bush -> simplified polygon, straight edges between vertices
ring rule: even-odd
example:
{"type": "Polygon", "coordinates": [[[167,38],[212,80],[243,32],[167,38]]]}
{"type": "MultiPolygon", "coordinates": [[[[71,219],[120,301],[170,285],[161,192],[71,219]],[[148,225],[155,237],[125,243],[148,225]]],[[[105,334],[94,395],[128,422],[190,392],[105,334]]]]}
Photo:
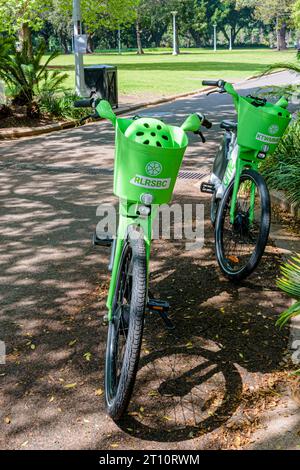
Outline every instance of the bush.
{"type": "Polygon", "coordinates": [[[68,75],[57,70],[49,71],[47,67],[51,61],[60,54],[56,52],[51,54],[43,65],[42,62],[43,57],[46,52],[46,45],[44,41],[39,44],[34,54],[30,57],[27,44],[24,45],[21,51],[17,50],[16,46],[14,41],[10,39],[0,38],[0,77],[7,85],[13,104],[19,105],[27,107],[27,114],[32,118],[32,113],[39,114],[36,98],[41,94],[46,92],[51,93],[57,92],[62,90],[62,84],[68,75]]]}
{"type": "MultiPolygon", "coordinates": [[[[277,285],[282,291],[286,293],[291,297],[296,300],[291,306],[280,315],[276,323],[278,326],[282,327],[290,320],[296,316],[300,315],[300,254],[296,254],[289,259],[281,266],[281,277],[277,280],[277,285]]],[[[295,374],[300,375],[300,369],[296,371],[295,370],[295,374]]]]}
{"type": "Polygon", "coordinates": [[[268,184],[271,188],[284,191],[288,199],[293,203],[300,203],[300,166],[299,162],[300,158],[300,119],[299,119],[290,125],[285,135],[281,140],[275,153],[266,159],[261,168],[263,174],[268,184]]]}
{"type": "Polygon", "coordinates": [[[72,119],[77,120],[88,114],[87,109],[77,108],[74,107],[74,103],[79,97],[70,91],[66,91],[60,94],[54,93],[44,92],[39,96],[38,101],[39,107],[42,113],[50,115],[54,117],[66,119],[72,119]]]}
{"type": "Polygon", "coordinates": [[[0,119],[4,119],[8,117],[11,117],[13,113],[12,112],[10,108],[4,104],[0,104],[0,119]]]}

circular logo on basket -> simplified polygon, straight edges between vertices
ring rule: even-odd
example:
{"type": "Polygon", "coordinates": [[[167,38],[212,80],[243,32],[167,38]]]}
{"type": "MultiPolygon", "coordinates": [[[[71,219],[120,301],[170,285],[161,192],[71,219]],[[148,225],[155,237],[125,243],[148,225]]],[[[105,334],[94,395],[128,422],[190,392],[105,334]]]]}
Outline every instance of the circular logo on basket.
{"type": "Polygon", "coordinates": [[[272,135],[273,135],[277,134],[279,130],[279,126],[274,124],[275,125],[271,125],[268,130],[268,132],[272,135]]]}
{"type": "Polygon", "coordinates": [[[162,171],[162,166],[159,162],[155,161],[152,161],[147,164],[145,168],[146,172],[149,176],[158,176],[162,171]]]}

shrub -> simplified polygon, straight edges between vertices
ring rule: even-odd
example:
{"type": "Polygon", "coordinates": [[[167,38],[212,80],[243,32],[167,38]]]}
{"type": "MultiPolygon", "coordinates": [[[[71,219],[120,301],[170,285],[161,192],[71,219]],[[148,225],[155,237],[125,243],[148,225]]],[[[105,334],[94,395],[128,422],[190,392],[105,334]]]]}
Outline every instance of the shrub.
{"type": "Polygon", "coordinates": [[[40,94],[38,101],[39,107],[42,113],[49,114],[52,116],[65,119],[79,119],[88,114],[87,109],[77,108],[74,107],[74,103],[79,97],[70,91],[66,91],[60,94],[54,93],[45,92],[40,94]]]}
{"type": "Polygon", "coordinates": [[[68,75],[57,70],[49,71],[47,67],[51,61],[59,55],[56,51],[50,55],[43,65],[41,60],[46,52],[46,45],[44,41],[40,42],[34,54],[30,57],[28,53],[28,47],[25,43],[21,51],[17,50],[15,42],[9,39],[0,38],[0,77],[6,84],[12,99],[12,104],[22,105],[27,107],[27,113],[30,117],[33,113],[39,113],[36,97],[45,92],[52,93],[57,92],[62,90],[62,84],[68,75]]]}
{"type": "MultiPolygon", "coordinates": [[[[283,291],[296,300],[288,309],[281,314],[276,323],[278,326],[282,327],[291,319],[296,316],[300,315],[300,255],[296,254],[281,266],[281,277],[277,282],[278,287],[283,291]]],[[[296,371],[295,370],[295,374],[300,375],[300,369],[296,371]]]]}
{"type": "Polygon", "coordinates": [[[266,159],[261,168],[263,174],[269,186],[274,189],[285,191],[287,198],[293,203],[300,203],[300,166],[299,162],[300,156],[300,121],[299,119],[290,125],[285,135],[281,140],[275,153],[266,159]]]}

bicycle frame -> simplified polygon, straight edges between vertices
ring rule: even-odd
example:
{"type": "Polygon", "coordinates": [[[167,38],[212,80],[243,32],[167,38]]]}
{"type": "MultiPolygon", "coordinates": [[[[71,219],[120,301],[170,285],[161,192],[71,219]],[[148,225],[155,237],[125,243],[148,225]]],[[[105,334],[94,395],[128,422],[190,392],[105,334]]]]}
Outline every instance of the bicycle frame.
{"type": "MultiPolygon", "coordinates": [[[[232,198],[232,203],[230,209],[230,223],[233,224],[235,217],[235,211],[237,196],[239,188],[240,181],[240,177],[242,173],[245,168],[252,169],[256,171],[258,170],[257,151],[250,151],[241,147],[237,146],[237,157],[235,162],[232,156],[234,149],[232,149],[230,157],[222,182],[222,183],[226,189],[234,178],[234,182],[232,198]]],[[[252,223],[254,219],[255,191],[255,186],[252,182],[251,187],[250,205],[249,212],[249,222],[252,223]]]]}
{"type": "MultiPolygon", "coordinates": [[[[131,191],[132,200],[123,199],[126,197],[130,198],[129,194],[124,195],[118,190],[118,179],[115,172],[115,177],[114,192],[119,198],[119,223],[116,240],[113,247],[114,251],[111,258],[112,273],[107,301],[108,315],[108,320],[112,321],[112,312],[119,267],[123,248],[128,232],[128,228],[132,225],[137,225],[141,228],[145,242],[147,270],[149,274],[149,266],[153,223],[158,211],[159,205],[165,202],[162,198],[160,199],[156,196],[158,202],[147,205],[136,201],[140,200],[140,186],[145,187],[151,196],[151,187],[147,186],[151,183],[149,175],[145,176],[149,182],[146,186],[139,182],[133,186],[135,179],[132,183],[131,175],[136,174],[136,178],[140,178],[139,173],[144,174],[145,168],[138,169],[140,164],[141,158],[136,150],[134,157],[134,171],[128,177],[126,165],[122,167],[122,172],[119,167],[119,176],[127,181],[130,180],[130,185],[127,182],[126,191],[131,191]],[[132,193],[132,188],[138,187],[137,193],[132,193]],[[137,169],[135,169],[135,160],[137,164],[137,169]]],[[[183,156],[188,143],[186,132],[193,132],[203,137],[200,130],[202,126],[210,128],[211,124],[203,115],[193,114],[186,118],[177,133],[181,136],[180,145],[178,143],[176,152],[181,151],[177,160],[178,167],[174,166],[174,159],[172,165],[165,165],[170,173],[162,181],[167,182],[169,186],[173,175],[173,185],[170,190],[174,187],[183,156]]],[[[117,118],[108,102],[102,100],[98,105],[96,109],[98,115],[111,121],[116,128],[117,118]]],[[[128,162],[128,152],[126,153],[128,145],[132,149],[132,142],[123,140],[123,150],[128,162]]],[[[172,196],[172,194],[167,193],[168,201],[172,196]]],[[[144,148],[139,150],[145,156],[144,148]]],[[[162,170],[162,166],[159,162],[153,161],[161,166],[160,173],[162,170]]],[[[120,148],[116,158],[120,157],[120,148]]],[[[153,163],[152,158],[156,159],[151,156],[151,163],[153,163]]],[[[118,137],[115,142],[118,144],[118,137]]],[[[149,150],[153,153],[153,148],[149,150]]],[[[155,183],[155,178],[151,178],[155,183]]],[[[117,166],[121,165],[119,161],[117,166]]],[[[119,137],[121,133],[119,129],[119,137]]]]}
{"type": "MultiPolygon", "coordinates": [[[[230,209],[230,223],[233,224],[235,219],[235,210],[241,175],[245,168],[251,169],[258,171],[259,160],[258,156],[261,151],[256,149],[247,148],[237,144],[237,140],[236,138],[234,144],[230,151],[230,158],[222,182],[226,189],[234,178],[234,184],[233,188],[232,201],[230,209]],[[233,158],[234,151],[237,151],[236,158],[233,158]]],[[[232,96],[235,107],[238,113],[238,122],[239,120],[239,102],[241,97],[234,89],[230,83],[225,83],[224,90],[232,96]]],[[[249,220],[250,224],[253,223],[254,217],[255,195],[255,184],[251,183],[250,203],[249,212],[249,220]]],[[[278,107],[286,108],[288,103],[283,97],[274,105],[278,107]]],[[[263,133],[263,137],[270,138],[270,142],[272,142],[272,136],[264,135],[263,133]]],[[[287,118],[287,124],[289,121],[288,116],[287,118]]],[[[274,127],[279,128],[276,124],[274,127]]]]}
{"type": "Polygon", "coordinates": [[[112,321],[112,315],[113,299],[115,291],[121,255],[125,240],[126,240],[129,226],[133,225],[137,225],[142,229],[146,250],[147,272],[149,272],[149,267],[152,233],[152,228],[154,220],[157,214],[157,206],[147,206],[149,209],[149,215],[142,217],[136,212],[140,204],[121,200],[119,202],[119,223],[114,254],[113,255],[113,260],[111,278],[108,296],[106,305],[108,309],[108,320],[112,321]]]}

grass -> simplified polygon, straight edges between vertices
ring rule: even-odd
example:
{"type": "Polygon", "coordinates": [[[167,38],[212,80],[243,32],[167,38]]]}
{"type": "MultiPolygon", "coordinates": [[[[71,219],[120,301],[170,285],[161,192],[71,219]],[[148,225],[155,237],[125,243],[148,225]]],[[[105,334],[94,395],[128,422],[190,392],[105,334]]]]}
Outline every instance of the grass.
{"type": "MultiPolygon", "coordinates": [[[[249,76],[263,71],[268,65],[278,62],[292,62],[295,58],[295,50],[288,50],[280,53],[274,50],[261,49],[239,49],[231,51],[221,50],[216,52],[206,49],[183,49],[181,54],[175,57],[168,51],[156,50],[146,51],[145,55],[139,56],[133,52],[118,54],[112,53],[85,55],[84,60],[85,65],[98,64],[112,64],[118,66],[119,95],[168,95],[201,89],[201,80],[206,78],[221,78],[229,80],[243,79],[249,76]]],[[[60,55],[52,64],[68,72],[69,76],[66,82],[66,87],[72,88],[74,84],[74,59],[72,55],[60,55]]]]}

